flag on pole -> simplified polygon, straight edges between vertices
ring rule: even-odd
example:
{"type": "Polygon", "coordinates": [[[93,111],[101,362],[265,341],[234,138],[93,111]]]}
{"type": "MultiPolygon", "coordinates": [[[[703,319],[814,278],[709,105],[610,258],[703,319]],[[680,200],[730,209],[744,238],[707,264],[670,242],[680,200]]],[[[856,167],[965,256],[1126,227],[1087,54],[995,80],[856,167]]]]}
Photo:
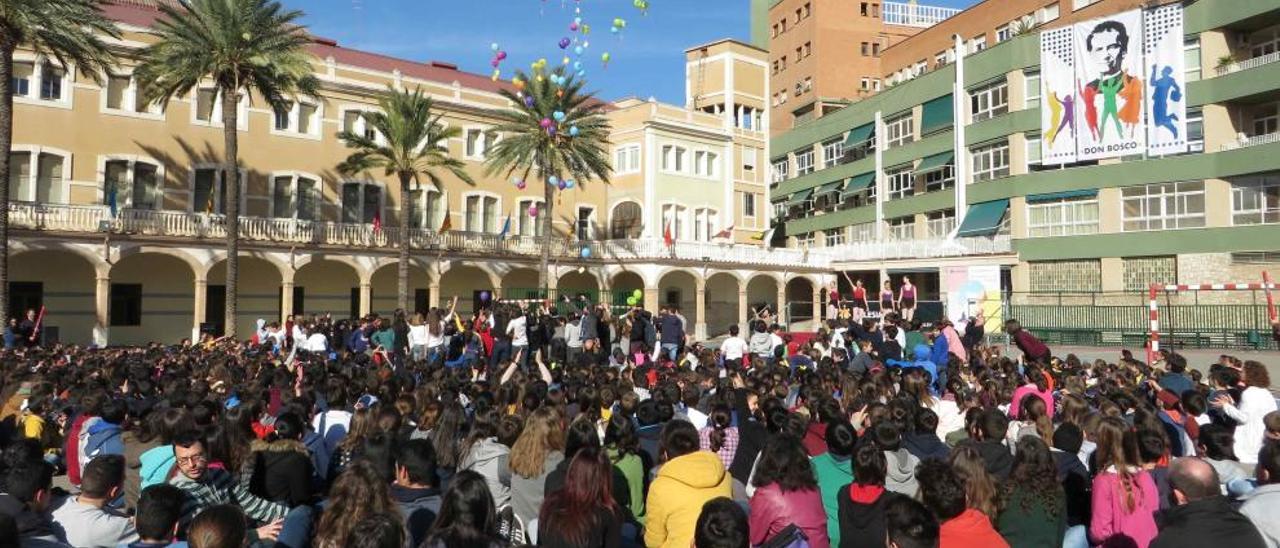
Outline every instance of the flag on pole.
{"type": "Polygon", "coordinates": [[[439,234],[444,234],[450,232],[452,229],[451,221],[451,217],[447,211],[444,216],[444,219],[438,231],[439,234]]]}
{"type": "Polygon", "coordinates": [[[766,248],[770,247],[776,227],[774,228],[770,228],[757,234],[752,236],[751,239],[757,241],[761,241],[766,248]]]}
{"type": "Polygon", "coordinates": [[[380,209],[374,211],[374,215],[372,223],[373,227],[373,232],[375,235],[382,233],[382,222],[381,213],[380,209]]]}
{"type": "Polygon", "coordinates": [[[504,240],[507,236],[509,232],[511,223],[511,217],[509,213],[504,222],[498,235],[499,240],[504,240]]]}
{"type": "Polygon", "coordinates": [[[735,228],[733,225],[719,232],[713,236],[713,239],[732,239],[733,232],[735,228]]]}
{"type": "Polygon", "coordinates": [[[670,222],[665,224],[663,234],[664,242],[667,247],[672,247],[674,244],[674,238],[672,234],[671,226],[670,222]]]}
{"type": "Polygon", "coordinates": [[[117,189],[114,184],[109,186],[107,192],[106,201],[111,217],[114,218],[117,216],[118,207],[117,194],[117,189]]]}

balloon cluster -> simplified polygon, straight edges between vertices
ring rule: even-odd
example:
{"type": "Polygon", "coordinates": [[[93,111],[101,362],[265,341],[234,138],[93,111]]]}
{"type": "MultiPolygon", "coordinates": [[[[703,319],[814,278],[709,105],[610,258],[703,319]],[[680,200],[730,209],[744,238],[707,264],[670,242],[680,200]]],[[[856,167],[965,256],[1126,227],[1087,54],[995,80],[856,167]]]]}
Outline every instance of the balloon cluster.
{"type": "Polygon", "coordinates": [[[490,64],[493,69],[491,76],[492,81],[496,81],[499,79],[501,72],[501,63],[506,59],[508,55],[506,51],[502,49],[498,43],[494,42],[490,46],[493,56],[490,62],[490,64]]]}
{"type": "Polygon", "coordinates": [[[644,296],[641,289],[635,289],[632,294],[627,297],[626,302],[628,306],[634,307],[640,305],[643,301],[644,296]]]}

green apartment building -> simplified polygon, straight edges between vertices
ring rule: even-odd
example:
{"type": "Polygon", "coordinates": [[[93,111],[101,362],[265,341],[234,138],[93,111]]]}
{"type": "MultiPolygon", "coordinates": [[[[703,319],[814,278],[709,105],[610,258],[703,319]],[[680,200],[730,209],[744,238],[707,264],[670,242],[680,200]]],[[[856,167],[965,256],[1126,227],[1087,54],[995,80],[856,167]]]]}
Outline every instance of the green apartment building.
{"type": "MultiPolygon", "coordinates": [[[[975,49],[964,28],[953,29],[955,48],[895,73],[885,66],[887,90],[803,125],[771,140],[771,193],[779,246],[821,249],[832,257],[845,294],[852,279],[862,279],[872,296],[888,276],[896,289],[904,275],[920,287],[922,300],[946,302],[957,269],[980,267],[989,273],[998,268],[1005,317],[1014,316],[1060,343],[1111,344],[1140,342],[1147,325],[1147,289],[1151,283],[1259,282],[1264,269],[1280,275],[1280,0],[1202,0],[1183,3],[1187,153],[1156,157],[1145,154],[1061,165],[1041,163],[1040,33],[1066,24],[1070,1],[1062,2],[1063,19],[1036,22],[1024,32],[975,49]]],[[[1263,295],[1248,292],[1160,294],[1164,327],[1190,345],[1257,344],[1266,320],[1263,295]]],[[[1102,5],[1089,16],[1108,14],[1102,5]]],[[[1111,11],[1134,8],[1132,1],[1111,11]]],[[[896,47],[910,47],[913,37],[896,47]]]]}

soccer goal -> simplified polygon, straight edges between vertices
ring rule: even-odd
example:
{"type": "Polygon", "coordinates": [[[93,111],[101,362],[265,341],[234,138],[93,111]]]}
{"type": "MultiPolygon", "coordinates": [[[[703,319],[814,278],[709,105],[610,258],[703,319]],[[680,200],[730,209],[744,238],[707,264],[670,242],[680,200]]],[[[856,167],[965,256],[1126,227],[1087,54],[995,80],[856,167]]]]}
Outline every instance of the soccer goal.
{"type": "Polygon", "coordinates": [[[1155,360],[1155,356],[1160,349],[1159,297],[1161,293],[1168,295],[1189,291],[1253,291],[1262,290],[1265,295],[1269,320],[1273,323],[1277,321],[1277,312],[1272,293],[1274,286],[1268,272],[1262,271],[1262,283],[1217,283],[1195,284],[1168,284],[1152,283],[1149,287],[1149,312],[1150,332],[1147,347],[1147,364],[1152,364],[1155,360]]]}

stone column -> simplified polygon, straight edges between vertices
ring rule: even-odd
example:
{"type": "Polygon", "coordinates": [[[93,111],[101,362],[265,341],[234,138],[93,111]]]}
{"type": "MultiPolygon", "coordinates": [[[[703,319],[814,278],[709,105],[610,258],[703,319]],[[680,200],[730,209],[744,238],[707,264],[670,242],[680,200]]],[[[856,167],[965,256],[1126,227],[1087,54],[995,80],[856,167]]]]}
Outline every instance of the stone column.
{"type": "Polygon", "coordinates": [[[813,310],[812,315],[815,323],[815,327],[820,326],[824,317],[825,310],[822,306],[822,296],[823,286],[815,283],[812,287],[812,306],[813,310]]]}
{"type": "Polygon", "coordinates": [[[744,286],[738,290],[738,310],[737,319],[740,330],[740,334],[745,337],[749,332],[750,308],[749,310],[748,294],[744,286]]]}
{"type": "Polygon", "coordinates": [[[192,339],[193,343],[198,342],[200,338],[200,327],[206,318],[207,304],[207,274],[199,273],[195,276],[194,287],[193,326],[192,331],[192,339]]]}
{"type": "Polygon", "coordinates": [[[372,299],[372,291],[371,280],[361,279],[359,287],[359,312],[361,316],[365,316],[371,313],[372,299]]]}
{"type": "Polygon", "coordinates": [[[440,286],[437,280],[431,280],[431,281],[428,287],[428,298],[429,300],[428,307],[437,307],[441,306],[440,301],[441,297],[440,292],[440,286]]]}
{"type": "Polygon", "coordinates": [[[788,313],[786,301],[786,284],[784,280],[778,284],[777,297],[777,306],[776,323],[785,326],[788,320],[788,313]]]}
{"type": "Polygon", "coordinates": [[[283,330],[287,317],[291,315],[294,308],[294,296],[295,286],[294,273],[291,272],[282,278],[281,289],[280,323],[283,330]]]}
{"type": "Polygon", "coordinates": [[[657,314],[659,310],[660,289],[656,287],[646,287],[644,290],[644,301],[643,306],[645,310],[653,314],[657,314]]]}
{"type": "Polygon", "coordinates": [[[707,336],[706,311],[706,283],[704,278],[695,278],[696,285],[695,318],[695,322],[694,335],[697,340],[705,340],[707,336]]]}
{"type": "Polygon", "coordinates": [[[95,289],[95,324],[93,330],[93,344],[103,347],[109,344],[109,330],[110,320],[109,313],[110,279],[109,274],[101,274],[96,278],[95,289]]]}

